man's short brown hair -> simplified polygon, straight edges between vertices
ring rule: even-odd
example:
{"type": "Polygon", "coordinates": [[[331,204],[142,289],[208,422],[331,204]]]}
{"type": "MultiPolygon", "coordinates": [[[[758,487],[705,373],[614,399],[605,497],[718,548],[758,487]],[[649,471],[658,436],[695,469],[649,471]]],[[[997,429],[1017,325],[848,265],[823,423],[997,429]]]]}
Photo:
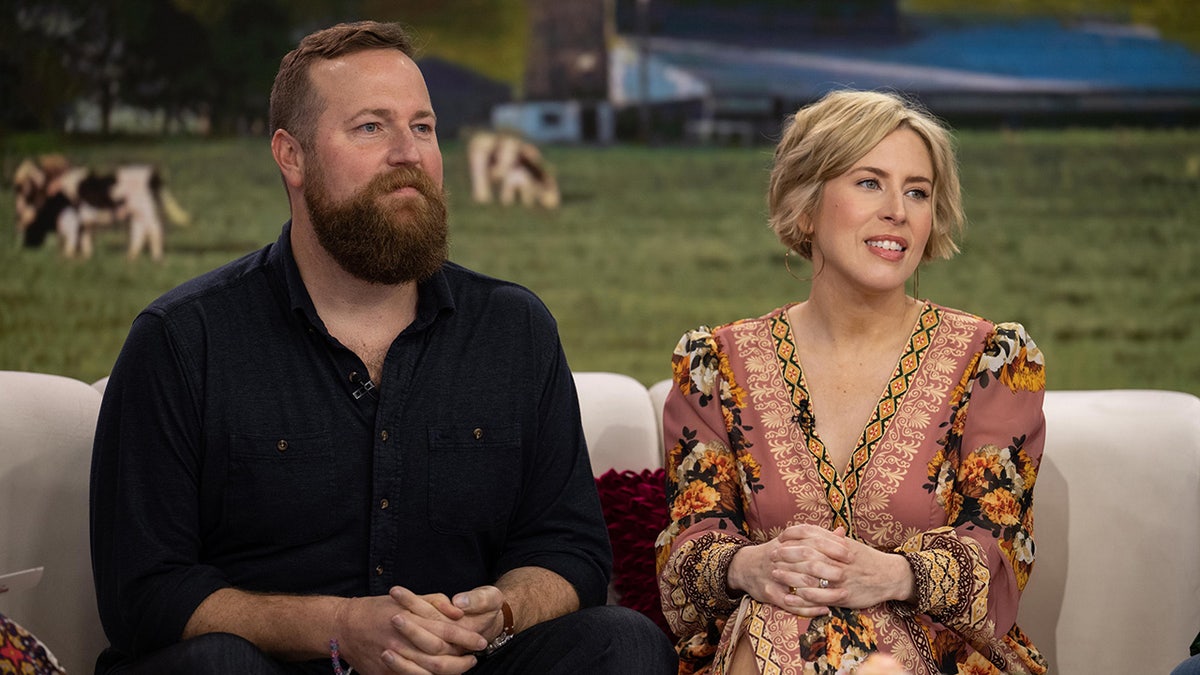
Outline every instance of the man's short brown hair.
{"type": "Polygon", "coordinates": [[[297,138],[303,147],[309,147],[313,139],[317,120],[325,104],[314,92],[309,74],[310,67],[316,60],[327,60],[369,49],[395,49],[414,59],[415,51],[411,34],[399,24],[368,21],[339,24],[310,34],[303,38],[296,48],[283,57],[271,90],[269,120],[272,135],[277,129],[284,129],[297,138]]]}

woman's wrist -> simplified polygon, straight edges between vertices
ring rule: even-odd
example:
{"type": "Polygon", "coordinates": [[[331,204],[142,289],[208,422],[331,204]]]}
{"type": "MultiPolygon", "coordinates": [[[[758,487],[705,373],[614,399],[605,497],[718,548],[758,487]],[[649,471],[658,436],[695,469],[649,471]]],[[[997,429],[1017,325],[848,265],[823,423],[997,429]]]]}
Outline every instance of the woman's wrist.
{"type": "Polygon", "coordinates": [[[734,553],[731,559],[726,574],[726,588],[729,596],[733,596],[742,592],[739,565],[739,557],[743,556],[746,550],[746,546],[734,553]]]}
{"type": "Polygon", "coordinates": [[[907,558],[900,554],[888,554],[895,569],[896,584],[892,599],[910,604],[914,604],[918,601],[915,574],[907,558]]]}

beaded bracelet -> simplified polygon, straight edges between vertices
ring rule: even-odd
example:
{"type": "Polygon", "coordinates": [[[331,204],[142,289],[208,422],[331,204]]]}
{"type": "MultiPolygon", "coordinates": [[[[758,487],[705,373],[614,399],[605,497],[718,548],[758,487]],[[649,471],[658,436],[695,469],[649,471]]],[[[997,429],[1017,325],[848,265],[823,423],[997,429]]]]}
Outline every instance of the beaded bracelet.
{"type": "Polygon", "coordinates": [[[353,675],[353,668],[343,669],[341,664],[339,650],[339,644],[337,639],[330,639],[330,652],[333,671],[334,675],[353,675]]]}

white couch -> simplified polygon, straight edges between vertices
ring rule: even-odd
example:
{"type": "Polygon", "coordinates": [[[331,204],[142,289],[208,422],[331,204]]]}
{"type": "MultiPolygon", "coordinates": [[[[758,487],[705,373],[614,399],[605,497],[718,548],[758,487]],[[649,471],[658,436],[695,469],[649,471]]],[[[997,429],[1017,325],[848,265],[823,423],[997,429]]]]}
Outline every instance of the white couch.
{"type": "MultiPolygon", "coordinates": [[[[1022,603],[1020,623],[1050,660],[1053,674],[1166,673],[1187,655],[1187,647],[1200,628],[1200,397],[1177,392],[1132,390],[1048,392],[1046,399],[1047,443],[1036,494],[1038,560],[1022,603]]],[[[100,629],[93,594],[87,536],[87,497],[92,435],[104,382],[91,384],[53,375],[0,370],[0,574],[44,565],[45,573],[37,587],[0,593],[0,610],[42,639],[71,673],[86,674],[106,642],[100,629]]],[[[661,466],[661,404],[669,383],[659,382],[649,388],[620,373],[576,373],[583,423],[597,477],[610,468],[638,471],[661,466]]]]}

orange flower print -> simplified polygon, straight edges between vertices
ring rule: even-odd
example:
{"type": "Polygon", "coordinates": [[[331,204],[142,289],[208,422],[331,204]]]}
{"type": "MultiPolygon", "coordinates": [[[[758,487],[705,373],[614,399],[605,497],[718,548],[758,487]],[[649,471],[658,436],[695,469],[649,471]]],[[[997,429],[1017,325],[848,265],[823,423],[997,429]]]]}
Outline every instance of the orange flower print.
{"type": "MultiPolygon", "coordinates": [[[[1045,388],[1044,359],[1043,354],[1026,332],[1023,326],[1017,323],[1003,323],[997,325],[994,333],[990,338],[980,362],[980,371],[991,374],[1012,391],[1039,391],[1045,388]]],[[[983,381],[986,387],[986,376],[983,381]]]]}
{"type": "Polygon", "coordinates": [[[1021,473],[1022,483],[1024,491],[1028,491],[1032,489],[1036,481],[1037,468],[1031,458],[1021,449],[1017,455],[1017,463],[1021,473]]]}
{"type": "Polygon", "coordinates": [[[692,481],[690,485],[681,493],[675,499],[671,515],[671,520],[679,520],[685,516],[696,513],[711,511],[718,503],[719,495],[716,490],[700,481],[692,481]]]}
{"type": "Polygon", "coordinates": [[[709,451],[704,453],[697,467],[701,471],[707,473],[712,470],[711,482],[718,484],[733,481],[737,475],[737,470],[733,457],[728,454],[709,451]]]}
{"type": "Polygon", "coordinates": [[[962,651],[963,645],[963,641],[961,637],[952,631],[946,630],[942,630],[935,633],[931,646],[936,659],[941,662],[945,657],[952,657],[962,651]]]}
{"type": "Polygon", "coordinates": [[[722,351],[719,356],[719,370],[724,385],[721,398],[731,400],[734,406],[738,408],[744,408],[745,404],[746,394],[745,390],[736,384],[733,371],[727,354],[722,351]]]}
{"type": "Polygon", "coordinates": [[[967,391],[972,380],[972,375],[978,371],[981,354],[975,354],[964,370],[962,376],[952,392],[950,400],[955,404],[962,401],[967,391]]]}
{"type": "Polygon", "coordinates": [[[1030,359],[1030,349],[1037,350],[1031,343],[1022,348],[1014,360],[999,372],[999,380],[1013,391],[1042,391],[1045,387],[1045,374],[1040,352],[1036,361],[1030,359]]]}
{"type": "Polygon", "coordinates": [[[980,501],[984,514],[988,519],[995,523],[1006,527],[1016,525],[1020,522],[1021,511],[1020,506],[1008,489],[999,488],[991,491],[982,497],[980,501]]]}
{"type": "Polygon", "coordinates": [[[960,438],[963,436],[970,405],[970,401],[966,400],[958,410],[952,419],[951,434],[960,438]]]}
{"type": "Polygon", "coordinates": [[[946,496],[944,500],[944,508],[950,522],[956,522],[961,512],[963,501],[963,497],[959,493],[951,491],[946,496]]]}
{"type": "Polygon", "coordinates": [[[672,368],[675,381],[679,384],[681,392],[688,395],[698,392],[702,395],[711,397],[716,395],[718,368],[713,355],[716,351],[716,346],[709,330],[703,326],[698,329],[684,334],[676,346],[672,356],[672,368]]]}
{"type": "Polygon", "coordinates": [[[678,467],[684,452],[684,446],[681,438],[673,447],[668,450],[666,460],[667,480],[672,483],[677,483],[679,479],[676,469],[678,467]]]}
{"type": "Polygon", "coordinates": [[[958,471],[959,479],[963,492],[966,496],[979,497],[985,493],[988,487],[987,480],[995,458],[989,454],[978,452],[969,454],[962,462],[958,471]]]}
{"type": "Polygon", "coordinates": [[[978,652],[971,652],[965,662],[960,662],[957,675],[995,675],[999,671],[978,652]]]}
{"type": "Polygon", "coordinates": [[[931,483],[936,482],[946,460],[945,446],[940,446],[936,453],[927,464],[927,476],[931,483]]]}
{"type": "Polygon", "coordinates": [[[727,481],[716,484],[715,487],[719,495],[718,506],[721,510],[726,511],[734,510],[739,501],[741,494],[741,488],[740,483],[733,481],[727,481]]]}
{"type": "Polygon", "coordinates": [[[748,452],[740,452],[738,457],[743,475],[743,482],[756,481],[761,478],[761,465],[753,455],[748,452]]]}
{"type": "Polygon", "coordinates": [[[690,358],[686,355],[675,354],[672,359],[672,366],[673,378],[679,387],[682,394],[687,395],[691,394],[691,383],[689,375],[689,364],[690,358]]]}
{"type": "Polygon", "coordinates": [[[832,667],[837,668],[841,666],[844,653],[845,653],[845,645],[839,636],[833,636],[827,643],[827,649],[824,656],[832,667]]]}
{"type": "Polygon", "coordinates": [[[732,410],[726,406],[722,406],[721,409],[723,420],[726,430],[732,432],[735,426],[735,419],[732,410]]]}

